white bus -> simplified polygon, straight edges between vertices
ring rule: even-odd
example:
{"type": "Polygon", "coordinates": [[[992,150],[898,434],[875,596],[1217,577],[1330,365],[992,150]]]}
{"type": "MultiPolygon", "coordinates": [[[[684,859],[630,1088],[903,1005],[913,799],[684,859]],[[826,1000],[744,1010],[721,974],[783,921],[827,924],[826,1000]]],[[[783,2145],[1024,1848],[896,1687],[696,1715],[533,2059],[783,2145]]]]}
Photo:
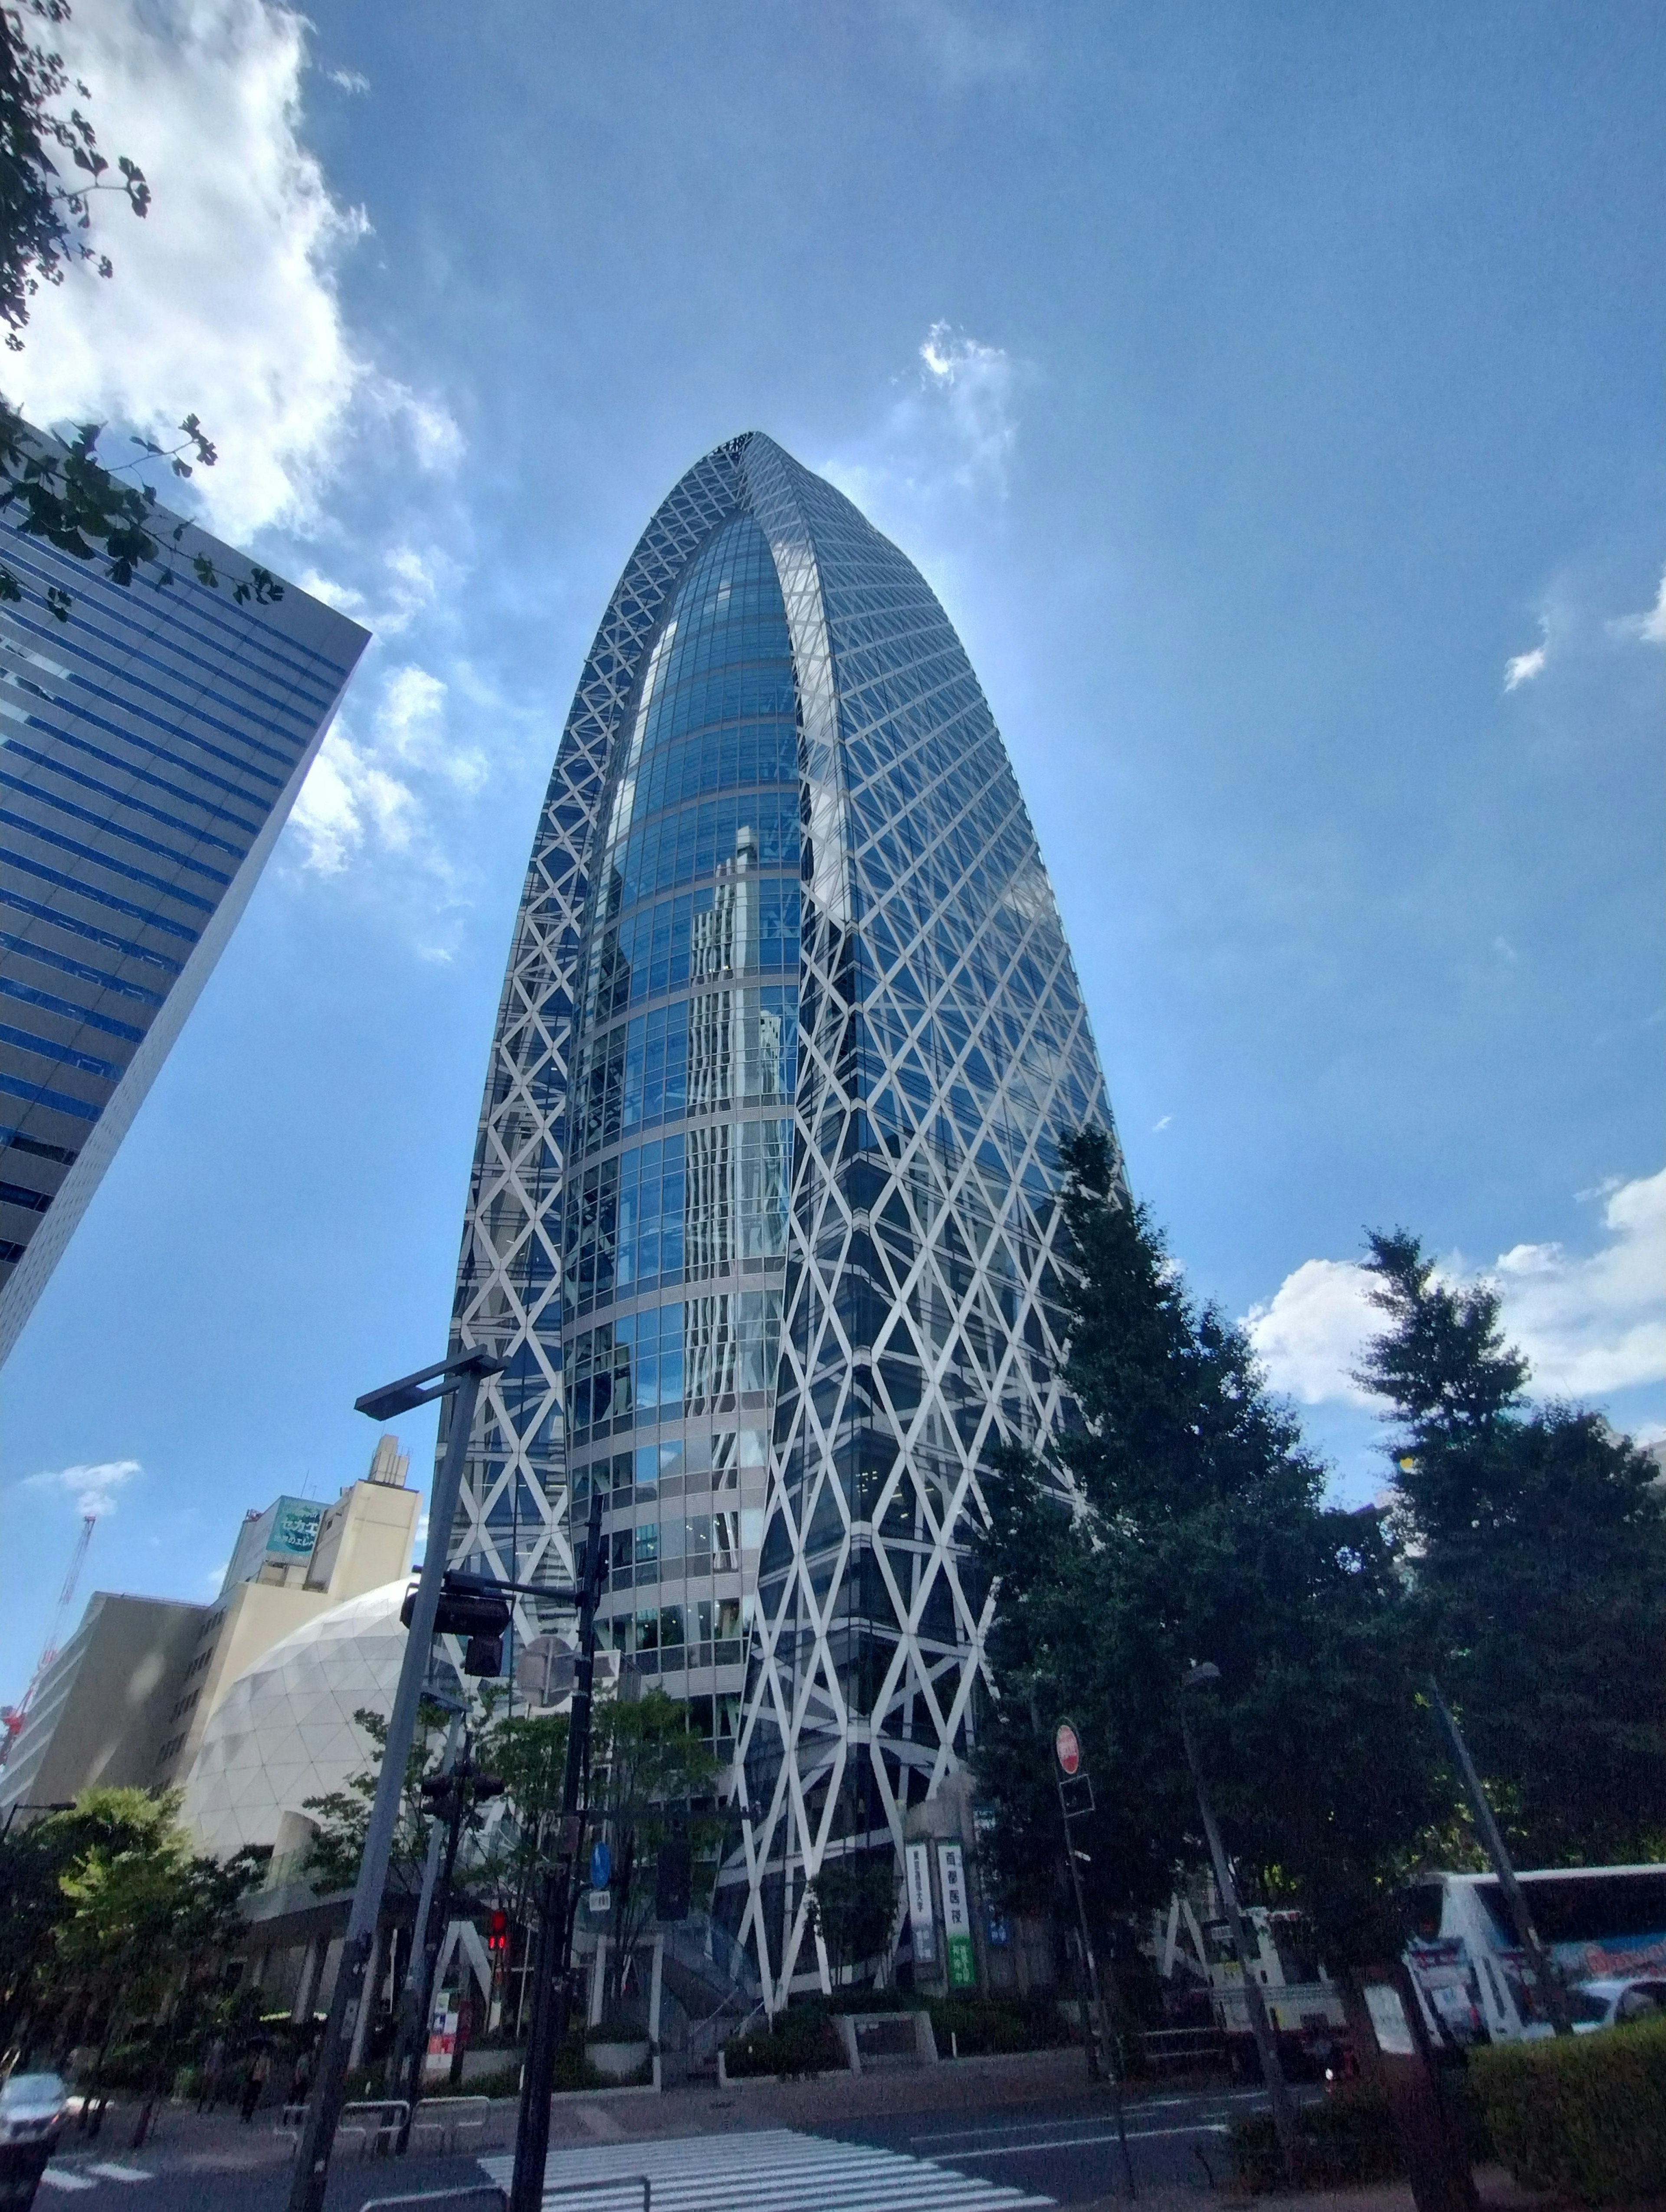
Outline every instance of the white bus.
{"type": "MultiPolygon", "coordinates": [[[[1405,1955],[1432,2021],[1460,2044],[1533,2039],[1552,2032],[1494,1875],[1438,1872],[1409,1885],[1414,1935],[1405,1955]]],[[[1523,1871],[1517,1875],[1541,1941],[1564,1984],[1666,1971],[1666,1863],[1523,1871]]]]}

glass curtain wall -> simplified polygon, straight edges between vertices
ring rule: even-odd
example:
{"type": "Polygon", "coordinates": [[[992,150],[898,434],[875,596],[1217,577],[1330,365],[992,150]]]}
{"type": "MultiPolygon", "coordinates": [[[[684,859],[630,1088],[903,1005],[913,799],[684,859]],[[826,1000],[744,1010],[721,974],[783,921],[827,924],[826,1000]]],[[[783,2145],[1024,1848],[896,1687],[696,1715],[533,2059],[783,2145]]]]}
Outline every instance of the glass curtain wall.
{"type": "MultiPolygon", "coordinates": [[[[970,1750],[989,1607],[964,1543],[988,1455],[1004,1437],[1035,1438],[1061,1418],[1056,1198],[1060,1133],[1111,1117],[1048,878],[999,735],[958,641],[923,579],[845,498],[755,435],[708,454],[672,491],[631,557],[584,670],[535,846],[494,1047],[459,1279],[456,1340],[489,1344],[511,1363],[481,1412],[455,1556],[566,1577],[593,1493],[606,1499],[606,1635],[625,1671],[660,1682],[724,1754],[744,1838],[718,1871],[712,1907],[754,1954],[772,1996],[827,1980],[807,1888],[830,1859],[896,1858],[909,1819],[970,1750]]],[[[523,1637],[554,1622],[523,1607],[523,1637]]]]}

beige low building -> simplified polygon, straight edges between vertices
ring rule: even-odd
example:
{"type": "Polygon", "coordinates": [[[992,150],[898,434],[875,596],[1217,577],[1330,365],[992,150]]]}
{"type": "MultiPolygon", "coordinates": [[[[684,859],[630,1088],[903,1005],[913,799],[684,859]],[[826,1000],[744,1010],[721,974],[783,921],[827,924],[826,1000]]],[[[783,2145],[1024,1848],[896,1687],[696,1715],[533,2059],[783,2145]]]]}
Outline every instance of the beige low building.
{"type": "Polygon", "coordinates": [[[82,1620],[40,1680],[24,1724],[0,1773],[0,1820],[70,1801],[93,1785],[149,1787],[183,1674],[195,1651],[210,1608],[197,1604],[98,1591],[89,1601],[82,1620]]]}
{"type": "Polygon", "coordinates": [[[318,1512],[306,1551],[299,1550],[300,1528],[291,1532],[283,1510],[303,1502],[283,1498],[246,1525],[218,1600],[207,1609],[169,1716],[168,1732],[159,1747],[150,1780],[156,1788],[184,1783],[192,1768],[210,1719],[234,1683],[280,1641],[331,1608],[409,1574],[420,1500],[418,1492],[404,1486],[408,1458],[398,1452],[396,1438],[380,1439],[367,1479],[346,1487],[334,1504],[318,1512]]]}
{"type": "Polygon", "coordinates": [[[403,1579],[410,1571],[421,1496],[404,1484],[409,1462],[392,1436],[380,1439],[367,1479],[349,1485],[332,1504],[284,1495],[243,1522],[218,1597],[210,1605],[99,1592],[90,1599],[81,1623],[38,1686],[24,1726],[0,1771],[0,1816],[71,1801],[85,1788],[100,1784],[160,1789],[184,1785],[192,1771],[210,1719],[234,1686],[273,1648],[332,1609],[403,1579]]]}

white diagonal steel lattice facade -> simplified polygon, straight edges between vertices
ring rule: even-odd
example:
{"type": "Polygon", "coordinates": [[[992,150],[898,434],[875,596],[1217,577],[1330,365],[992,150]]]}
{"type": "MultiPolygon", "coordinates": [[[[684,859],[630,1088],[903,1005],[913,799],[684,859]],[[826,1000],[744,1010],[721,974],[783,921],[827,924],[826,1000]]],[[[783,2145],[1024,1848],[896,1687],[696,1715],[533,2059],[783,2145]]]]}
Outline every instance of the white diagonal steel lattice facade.
{"type": "Polygon", "coordinates": [[[1056,1139],[1064,1129],[1111,1120],[1079,991],[1032,831],[994,723],[951,624],[918,572],[839,493],[756,435],[712,453],[676,487],[633,556],[587,664],[539,826],[493,1049],[458,1285],[456,1340],[492,1346],[512,1362],[483,1411],[455,1550],[525,1579],[569,1573],[569,1509],[603,1486],[615,1569],[610,1632],[627,1668],[660,1679],[732,1760],[743,1841],[720,1877],[718,1910],[756,1955],[772,1996],[828,1967],[805,1895],[828,1858],[900,1851],[905,1818],[967,1751],[988,1612],[962,1540],[995,1443],[1040,1434],[1060,1416],[1056,1139]]]}

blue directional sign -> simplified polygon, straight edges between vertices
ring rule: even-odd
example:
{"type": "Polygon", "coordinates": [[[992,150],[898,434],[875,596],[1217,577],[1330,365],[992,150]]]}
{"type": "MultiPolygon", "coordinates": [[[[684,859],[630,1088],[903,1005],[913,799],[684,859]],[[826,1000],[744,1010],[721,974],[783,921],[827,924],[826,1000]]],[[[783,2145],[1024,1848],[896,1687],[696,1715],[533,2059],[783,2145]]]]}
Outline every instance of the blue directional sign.
{"type": "Polygon", "coordinates": [[[593,1845],[590,1861],[590,1884],[593,1890],[606,1890],[611,1881],[611,1850],[605,1839],[599,1839],[593,1845]]]}

